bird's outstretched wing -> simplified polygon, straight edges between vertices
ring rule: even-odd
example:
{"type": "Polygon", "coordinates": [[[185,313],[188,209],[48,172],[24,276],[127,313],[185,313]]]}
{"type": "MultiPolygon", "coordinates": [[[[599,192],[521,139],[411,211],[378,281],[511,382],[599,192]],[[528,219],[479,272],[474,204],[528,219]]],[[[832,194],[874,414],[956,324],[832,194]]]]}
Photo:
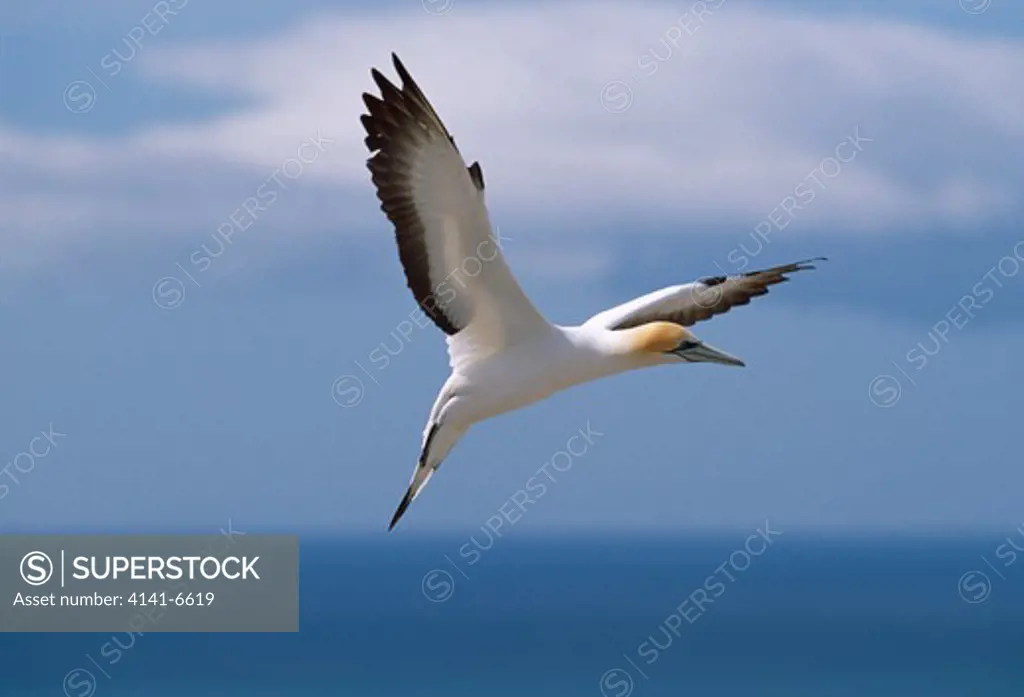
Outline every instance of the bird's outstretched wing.
{"type": "Polygon", "coordinates": [[[483,174],[478,162],[468,168],[446,127],[397,56],[391,55],[402,85],[398,88],[374,68],[371,74],[382,96],[362,95],[369,113],[361,116],[367,135],[365,142],[372,155],[367,162],[383,210],[394,226],[399,254],[410,289],[421,308],[447,336],[453,369],[494,352],[550,327],[519,286],[505,262],[497,235],[493,233],[485,204],[483,174]]]}
{"type": "Polygon", "coordinates": [[[657,321],[669,321],[686,327],[725,312],[736,306],[749,304],[751,298],[767,294],[770,286],[788,281],[787,274],[815,268],[812,262],[825,259],[818,257],[757,271],[731,276],[719,276],[703,278],[687,284],[668,287],[648,294],[601,312],[588,320],[586,324],[613,330],[625,329],[657,321]]]}

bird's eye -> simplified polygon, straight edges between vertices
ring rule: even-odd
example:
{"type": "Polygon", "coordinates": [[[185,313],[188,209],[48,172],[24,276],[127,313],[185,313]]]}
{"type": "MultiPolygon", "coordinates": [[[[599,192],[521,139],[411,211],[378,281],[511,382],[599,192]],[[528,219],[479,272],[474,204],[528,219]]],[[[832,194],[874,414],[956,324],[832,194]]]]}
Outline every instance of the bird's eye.
{"type": "Polygon", "coordinates": [[[698,342],[690,340],[686,340],[679,344],[675,350],[678,351],[685,351],[694,348],[698,345],[698,342]]]}

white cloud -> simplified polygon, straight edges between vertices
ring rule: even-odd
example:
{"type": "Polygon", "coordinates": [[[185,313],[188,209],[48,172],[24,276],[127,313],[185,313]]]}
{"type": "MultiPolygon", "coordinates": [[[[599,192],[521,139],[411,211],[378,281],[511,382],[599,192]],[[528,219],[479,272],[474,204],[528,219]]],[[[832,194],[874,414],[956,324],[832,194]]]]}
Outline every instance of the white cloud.
{"type": "MultiPolygon", "coordinates": [[[[904,226],[975,223],[1018,213],[1024,137],[1024,94],[1017,88],[1024,69],[1024,43],[951,34],[882,20],[823,18],[767,13],[726,2],[702,19],[675,3],[455,6],[447,15],[433,16],[419,9],[376,16],[320,15],[268,38],[176,46],[171,38],[147,48],[129,68],[158,83],[245,97],[245,104],[209,120],[148,126],[114,139],[31,135],[0,126],[0,203],[7,217],[0,234],[4,247],[47,236],[92,235],[138,223],[164,233],[218,225],[249,194],[248,184],[268,175],[318,130],[336,141],[301,181],[333,205],[288,208],[298,230],[356,230],[335,202],[369,190],[359,116],[362,92],[370,90],[369,65],[389,69],[388,53],[396,49],[431,98],[468,159],[482,161],[491,201],[504,211],[527,210],[525,217],[566,220],[567,231],[621,215],[645,221],[687,218],[734,224],[746,232],[763,219],[855,131],[872,140],[830,180],[798,216],[842,234],[904,226]],[[633,100],[621,113],[622,85],[601,92],[613,80],[628,84],[633,100]]],[[[823,227],[804,223],[788,227],[788,235],[823,227]]]]}

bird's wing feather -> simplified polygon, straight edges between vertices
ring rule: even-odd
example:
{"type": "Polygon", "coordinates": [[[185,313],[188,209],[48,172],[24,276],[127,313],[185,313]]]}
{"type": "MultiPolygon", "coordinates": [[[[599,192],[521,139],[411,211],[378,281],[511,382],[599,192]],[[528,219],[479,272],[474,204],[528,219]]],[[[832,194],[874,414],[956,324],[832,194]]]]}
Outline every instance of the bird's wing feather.
{"type": "Polygon", "coordinates": [[[757,271],[730,276],[707,277],[687,284],[668,287],[645,295],[604,311],[589,319],[586,324],[612,330],[626,329],[655,321],[670,321],[686,327],[725,312],[736,306],[748,304],[753,297],[767,294],[770,286],[790,280],[786,274],[815,268],[811,262],[825,259],[820,257],[757,271]]]}
{"type": "Polygon", "coordinates": [[[549,325],[521,289],[507,265],[491,227],[485,203],[483,175],[478,162],[468,168],[446,127],[398,58],[392,55],[402,85],[399,89],[375,69],[371,73],[382,96],[362,95],[369,113],[361,116],[367,135],[365,142],[373,156],[367,161],[382,209],[394,225],[399,254],[410,289],[421,308],[447,336],[453,369],[548,329],[549,325]]]}

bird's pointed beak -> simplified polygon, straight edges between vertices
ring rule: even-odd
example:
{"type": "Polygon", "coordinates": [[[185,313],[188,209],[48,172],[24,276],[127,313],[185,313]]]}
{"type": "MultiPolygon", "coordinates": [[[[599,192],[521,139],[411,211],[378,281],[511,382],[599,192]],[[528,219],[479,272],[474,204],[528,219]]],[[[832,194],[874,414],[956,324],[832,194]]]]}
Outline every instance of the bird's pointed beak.
{"type": "Polygon", "coordinates": [[[708,362],[734,366],[744,367],[745,363],[740,359],[734,356],[709,345],[702,343],[697,343],[696,345],[676,352],[680,357],[692,362],[708,362]]]}

